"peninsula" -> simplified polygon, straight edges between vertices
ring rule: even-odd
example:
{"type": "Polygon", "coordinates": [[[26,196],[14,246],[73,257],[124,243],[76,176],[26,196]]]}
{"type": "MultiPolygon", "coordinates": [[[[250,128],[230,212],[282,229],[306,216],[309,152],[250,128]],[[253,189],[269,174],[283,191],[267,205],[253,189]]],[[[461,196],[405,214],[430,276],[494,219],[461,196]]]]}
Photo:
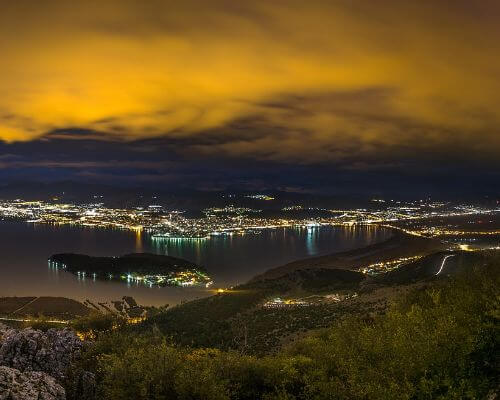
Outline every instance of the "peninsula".
{"type": "Polygon", "coordinates": [[[134,253],[116,257],[96,257],[80,254],[64,253],[52,255],[48,260],[50,268],[60,268],[76,275],[82,279],[96,279],[117,280],[131,282],[141,282],[150,286],[210,286],[212,281],[205,268],[183,259],[168,256],[145,253],[134,253]]]}

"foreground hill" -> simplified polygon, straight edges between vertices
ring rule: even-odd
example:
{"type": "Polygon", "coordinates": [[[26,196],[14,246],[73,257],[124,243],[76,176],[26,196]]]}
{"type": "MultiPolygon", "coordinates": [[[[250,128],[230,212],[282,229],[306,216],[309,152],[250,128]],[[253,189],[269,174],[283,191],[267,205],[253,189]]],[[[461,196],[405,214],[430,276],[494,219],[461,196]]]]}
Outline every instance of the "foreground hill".
{"type": "MultiPolygon", "coordinates": [[[[82,400],[82,389],[87,387],[85,400],[162,399],[205,399],[210,400],[249,399],[298,399],[470,399],[495,398],[498,385],[499,322],[500,308],[498,289],[500,282],[500,256],[496,251],[456,252],[435,252],[384,274],[373,275],[344,269],[326,268],[298,269],[275,278],[256,280],[211,297],[190,302],[158,312],[139,325],[130,325],[110,314],[90,315],[72,323],[74,329],[92,339],[56,383],[65,389],[66,396],[52,397],[61,400],[82,400]],[[81,384],[84,376],[92,378],[92,386],[81,384]]],[[[15,372],[9,363],[0,373],[0,387],[12,391],[13,384],[34,379],[21,370],[15,372]]],[[[50,340],[43,339],[44,354],[58,354],[50,340]]],[[[54,382],[44,375],[38,390],[45,390],[54,382]]],[[[32,347],[14,346],[21,356],[32,347]]],[[[31,331],[28,335],[43,336],[31,331]]]]}
{"type": "MultiPolygon", "coordinates": [[[[97,372],[97,398],[108,400],[129,399],[302,399],[320,399],[469,399],[496,398],[498,385],[498,354],[500,350],[498,338],[500,307],[498,288],[500,281],[500,259],[492,253],[482,253],[458,262],[466,269],[454,268],[452,279],[440,274],[423,286],[411,286],[409,291],[396,297],[383,313],[374,313],[367,309],[352,313],[337,312],[337,316],[329,320],[326,328],[298,338],[272,355],[250,356],[243,346],[238,352],[211,348],[194,349],[173,344],[169,329],[164,335],[158,328],[165,329],[172,325],[161,326],[153,324],[136,329],[115,330],[101,335],[96,343],[84,356],[82,367],[97,372]]],[[[217,313],[216,317],[230,315],[231,296],[246,296],[245,291],[216,296],[206,300],[179,307],[176,316],[182,317],[180,310],[195,312],[198,319],[203,315],[195,309],[203,309],[206,315],[217,313]]],[[[231,338],[238,342],[251,341],[256,314],[246,314],[240,320],[244,325],[228,324],[234,335],[240,327],[241,336],[231,338]]],[[[304,308],[274,309],[266,327],[267,333],[277,326],[293,324],[288,311],[293,315],[304,308]]],[[[322,320],[313,308],[308,308],[306,315],[318,317],[309,326],[319,328],[322,320]]],[[[205,334],[202,324],[195,326],[200,334],[205,334]]],[[[170,319],[169,325],[182,320],[170,319]]]]}
{"type": "Polygon", "coordinates": [[[459,251],[455,252],[440,252],[428,255],[388,273],[372,276],[356,271],[328,268],[319,268],[296,270],[272,279],[261,279],[252,281],[211,297],[196,300],[171,308],[147,320],[139,329],[147,329],[156,326],[178,344],[198,347],[215,347],[227,350],[231,349],[259,355],[277,351],[284,345],[305,335],[308,331],[329,326],[343,316],[385,312],[390,303],[409,290],[432,284],[452,274],[456,275],[488,260],[492,254],[485,252],[474,253],[459,251]],[[436,275],[445,257],[451,255],[440,274],[436,275]]]}

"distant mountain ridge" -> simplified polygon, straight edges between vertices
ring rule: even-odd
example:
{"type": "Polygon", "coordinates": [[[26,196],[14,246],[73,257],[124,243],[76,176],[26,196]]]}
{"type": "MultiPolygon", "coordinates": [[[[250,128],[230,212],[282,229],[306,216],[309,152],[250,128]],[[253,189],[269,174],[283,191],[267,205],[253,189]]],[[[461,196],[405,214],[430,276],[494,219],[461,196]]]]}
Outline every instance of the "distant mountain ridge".
{"type": "Polygon", "coordinates": [[[209,207],[219,207],[231,204],[244,207],[279,210],[283,207],[300,204],[306,207],[365,207],[370,206],[370,196],[325,196],[314,194],[277,191],[252,192],[242,191],[213,191],[189,190],[176,187],[155,189],[146,187],[126,187],[101,184],[85,183],[67,180],[67,181],[52,182],[18,181],[0,184],[0,199],[11,200],[19,198],[26,200],[42,200],[47,201],[55,199],[61,202],[86,203],[93,202],[101,202],[111,207],[134,207],[158,204],[174,209],[191,210],[198,210],[209,207]],[[264,201],[247,196],[253,194],[268,194],[275,198],[271,201],[264,201]]]}

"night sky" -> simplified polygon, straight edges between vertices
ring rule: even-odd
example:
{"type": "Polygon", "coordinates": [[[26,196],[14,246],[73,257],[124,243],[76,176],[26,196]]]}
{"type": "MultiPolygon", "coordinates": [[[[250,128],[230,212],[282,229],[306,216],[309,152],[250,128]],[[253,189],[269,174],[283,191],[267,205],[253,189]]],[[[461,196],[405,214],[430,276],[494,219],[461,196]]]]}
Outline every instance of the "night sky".
{"type": "Polygon", "coordinates": [[[496,194],[500,193],[500,2],[496,0],[358,0],[276,0],[90,1],[3,1],[0,16],[0,181],[7,182],[20,180],[47,181],[69,180],[120,185],[211,190],[282,190],[294,192],[332,193],[496,194]]]}

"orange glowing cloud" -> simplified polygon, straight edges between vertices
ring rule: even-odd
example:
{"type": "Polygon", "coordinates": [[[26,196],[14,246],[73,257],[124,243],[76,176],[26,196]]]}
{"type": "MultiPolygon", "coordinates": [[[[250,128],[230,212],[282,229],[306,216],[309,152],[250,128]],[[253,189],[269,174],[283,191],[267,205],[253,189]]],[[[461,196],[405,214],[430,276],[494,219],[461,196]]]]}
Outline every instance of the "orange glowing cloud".
{"type": "Polygon", "coordinates": [[[357,154],[368,157],[413,149],[458,148],[493,155],[500,147],[500,41],[500,6],[494,1],[473,2],[424,0],[419,2],[389,1],[262,1],[238,2],[221,0],[155,1],[141,2],[129,0],[94,2],[50,0],[46,2],[10,2],[0,14],[0,139],[7,141],[30,141],[52,131],[76,127],[90,130],[109,140],[130,140],[156,137],[191,138],[187,151],[202,154],[244,155],[276,160],[291,159],[300,162],[340,160],[357,154]],[[199,140],[215,132],[226,137],[214,144],[199,140]]]}

